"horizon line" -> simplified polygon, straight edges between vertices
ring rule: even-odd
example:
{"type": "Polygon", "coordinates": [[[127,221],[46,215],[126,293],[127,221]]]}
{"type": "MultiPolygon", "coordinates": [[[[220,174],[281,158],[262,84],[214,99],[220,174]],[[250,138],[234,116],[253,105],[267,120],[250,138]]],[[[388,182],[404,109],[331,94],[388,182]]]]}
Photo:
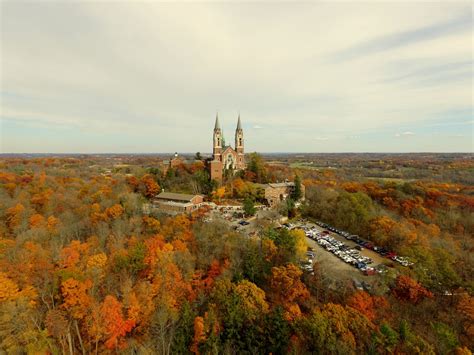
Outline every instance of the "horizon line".
{"type": "MultiPolygon", "coordinates": [[[[411,151],[407,152],[397,151],[352,151],[330,152],[324,152],[308,151],[304,152],[278,151],[266,151],[262,152],[252,151],[244,154],[260,153],[258,154],[474,154],[474,151],[411,151]]],[[[9,152],[7,153],[0,153],[0,156],[15,155],[156,155],[161,154],[159,155],[168,154],[173,155],[177,152],[103,152],[91,152],[87,153],[83,152],[66,152],[62,153],[52,152],[9,152]]],[[[178,152],[178,155],[195,155],[196,153],[212,155],[212,152],[202,152],[199,151],[195,152],[178,152]]]]}

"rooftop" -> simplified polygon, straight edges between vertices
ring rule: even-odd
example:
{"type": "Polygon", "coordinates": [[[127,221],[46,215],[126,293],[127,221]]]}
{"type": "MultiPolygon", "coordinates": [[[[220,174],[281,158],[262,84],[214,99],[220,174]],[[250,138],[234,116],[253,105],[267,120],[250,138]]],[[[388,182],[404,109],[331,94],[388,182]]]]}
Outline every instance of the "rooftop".
{"type": "Polygon", "coordinates": [[[185,202],[169,201],[164,200],[166,201],[157,201],[156,205],[176,206],[182,207],[186,207],[193,206],[193,204],[189,202],[185,202]]]}
{"type": "Polygon", "coordinates": [[[184,194],[169,192],[161,192],[155,199],[168,200],[182,201],[191,202],[194,197],[199,195],[184,194]]]}
{"type": "Polygon", "coordinates": [[[279,183],[269,183],[268,186],[273,188],[286,187],[291,187],[295,186],[294,182],[283,182],[279,183]]]}

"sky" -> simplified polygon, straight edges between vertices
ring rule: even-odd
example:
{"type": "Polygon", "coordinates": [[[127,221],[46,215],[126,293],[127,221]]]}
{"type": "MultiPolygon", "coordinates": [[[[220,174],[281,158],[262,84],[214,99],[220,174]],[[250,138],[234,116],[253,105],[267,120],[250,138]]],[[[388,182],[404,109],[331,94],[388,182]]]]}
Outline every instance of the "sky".
{"type": "Polygon", "coordinates": [[[242,120],[246,152],[473,152],[473,54],[473,7],[470,2],[237,2],[28,1],[0,1],[0,28],[1,32],[0,73],[0,153],[116,153],[211,152],[215,116],[218,111],[227,143],[232,142],[239,112],[242,120]]]}

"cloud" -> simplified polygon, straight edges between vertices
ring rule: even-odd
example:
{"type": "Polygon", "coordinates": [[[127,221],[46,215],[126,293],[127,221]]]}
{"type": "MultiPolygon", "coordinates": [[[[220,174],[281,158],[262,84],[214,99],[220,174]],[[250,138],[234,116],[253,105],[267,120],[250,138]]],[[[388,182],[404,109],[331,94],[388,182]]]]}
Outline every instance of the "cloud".
{"type": "Polygon", "coordinates": [[[395,137],[408,137],[413,136],[416,134],[410,131],[406,131],[401,133],[397,133],[396,132],[395,137]]]}
{"type": "Polygon", "coordinates": [[[442,83],[443,81],[470,80],[472,79],[474,61],[470,60],[469,61],[453,62],[434,65],[421,65],[417,66],[411,71],[405,73],[383,79],[383,83],[400,84],[411,85],[415,84],[424,85],[424,86],[442,83]]]}
{"type": "MultiPolygon", "coordinates": [[[[2,151],[61,152],[72,149],[82,152],[133,148],[132,152],[211,151],[210,139],[217,107],[224,131],[233,133],[240,108],[243,125],[254,129],[244,130],[247,151],[371,151],[426,150],[432,145],[422,144],[422,137],[428,137],[429,127],[472,120],[472,34],[467,28],[471,7],[461,3],[296,3],[231,3],[114,2],[40,2],[4,1],[0,3],[2,52],[1,101],[0,110],[2,151]],[[392,132],[402,132],[411,128],[418,133],[411,141],[420,148],[385,139],[392,132]],[[335,54],[340,53],[353,60],[326,60],[335,54]],[[338,142],[311,147],[308,143],[316,140],[338,142]],[[338,139],[351,136],[365,139],[338,139]],[[40,144],[35,129],[41,134],[40,144]]],[[[464,151],[472,149],[467,138],[438,141],[432,149],[443,151],[464,151]]],[[[463,133],[461,123],[457,131],[452,134],[463,133]]]]}
{"type": "Polygon", "coordinates": [[[329,137],[322,136],[318,136],[318,137],[313,138],[318,141],[325,141],[329,140],[329,137]]]}
{"type": "Polygon", "coordinates": [[[443,36],[447,36],[464,31],[470,31],[472,27],[472,15],[469,11],[465,11],[460,15],[448,20],[419,27],[415,29],[405,30],[375,38],[348,48],[338,52],[334,56],[335,59],[344,60],[350,60],[362,56],[366,56],[389,50],[395,49],[399,47],[416,44],[419,42],[432,40],[443,36]]]}

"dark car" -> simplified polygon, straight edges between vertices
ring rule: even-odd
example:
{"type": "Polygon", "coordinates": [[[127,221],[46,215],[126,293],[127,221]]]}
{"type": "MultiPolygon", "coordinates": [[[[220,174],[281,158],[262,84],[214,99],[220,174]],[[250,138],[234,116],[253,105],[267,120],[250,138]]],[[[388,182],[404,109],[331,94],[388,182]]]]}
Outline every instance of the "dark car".
{"type": "Polygon", "coordinates": [[[243,226],[247,225],[251,224],[250,223],[244,220],[243,220],[239,222],[238,223],[243,226]]]}
{"type": "Polygon", "coordinates": [[[361,269],[367,266],[365,263],[361,262],[360,262],[356,264],[356,268],[361,269]]]}

